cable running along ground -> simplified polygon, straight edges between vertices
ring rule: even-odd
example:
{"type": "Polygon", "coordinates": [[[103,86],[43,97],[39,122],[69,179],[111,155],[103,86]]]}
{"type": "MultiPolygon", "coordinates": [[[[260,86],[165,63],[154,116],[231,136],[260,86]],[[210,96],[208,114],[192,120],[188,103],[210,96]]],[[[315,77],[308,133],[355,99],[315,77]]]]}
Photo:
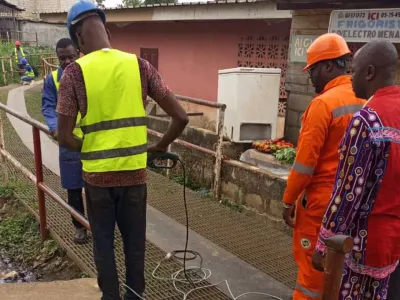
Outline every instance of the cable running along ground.
{"type": "MultiPolygon", "coordinates": [[[[203,259],[200,253],[192,250],[188,250],[189,234],[189,218],[186,195],[186,172],[185,165],[178,156],[176,159],[181,165],[183,173],[183,197],[186,221],[186,238],[184,250],[176,250],[169,253],[161,260],[152,272],[152,277],[155,279],[165,281],[171,281],[176,291],[177,291],[183,295],[183,300],[190,300],[188,297],[196,291],[207,288],[216,287],[225,284],[232,300],[237,300],[242,299],[246,296],[253,295],[266,296],[262,298],[268,299],[283,300],[283,299],[270,294],[258,292],[250,292],[244,293],[238,296],[234,296],[231,290],[231,288],[227,280],[224,280],[218,283],[199,287],[195,285],[206,281],[211,277],[212,273],[210,269],[203,268],[203,259]],[[156,274],[159,268],[165,263],[171,260],[179,261],[183,261],[183,268],[172,274],[170,278],[158,277],[156,274]],[[177,285],[177,283],[190,285],[193,288],[187,292],[182,291],[177,285]],[[187,261],[192,261],[197,259],[200,260],[199,266],[187,266],[187,261]],[[180,279],[182,272],[184,275],[184,279],[180,279]]],[[[137,294],[132,288],[123,283],[122,282],[122,286],[129,290],[142,300],[148,300],[137,294]]],[[[152,167],[156,167],[154,163],[152,167]]],[[[160,158],[162,159],[162,154],[160,158]]]]}

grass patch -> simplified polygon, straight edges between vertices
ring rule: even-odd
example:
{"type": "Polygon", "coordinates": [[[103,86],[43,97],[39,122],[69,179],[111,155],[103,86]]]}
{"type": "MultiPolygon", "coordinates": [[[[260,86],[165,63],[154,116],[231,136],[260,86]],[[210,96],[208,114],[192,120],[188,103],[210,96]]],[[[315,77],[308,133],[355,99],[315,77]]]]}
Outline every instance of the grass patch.
{"type": "Polygon", "coordinates": [[[185,184],[187,188],[188,188],[194,191],[197,191],[203,188],[201,184],[195,181],[191,176],[187,175],[186,174],[186,179],[184,179],[183,175],[177,175],[172,177],[172,179],[177,183],[182,185],[185,184]]]}
{"type": "Polygon", "coordinates": [[[42,104],[42,94],[38,92],[25,92],[25,101],[28,114],[33,118],[42,123],[45,124],[45,120],[41,110],[42,104]]]}
{"type": "MultiPolygon", "coordinates": [[[[179,184],[183,185],[185,183],[187,188],[188,188],[194,191],[199,194],[202,198],[207,198],[205,199],[213,200],[212,193],[211,195],[211,190],[201,185],[200,183],[195,181],[191,176],[186,176],[186,180],[185,181],[182,175],[177,175],[172,177],[173,181],[174,181],[179,184]]],[[[226,199],[219,200],[219,204],[227,207],[234,211],[240,212],[241,213],[245,211],[245,209],[243,205],[233,203],[226,199]]]]}
{"type": "Polygon", "coordinates": [[[42,244],[41,241],[39,229],[39,225],[35,218],[27,212],[20,202],[16,200],[12,200],[15,188],[17,187],[11,186],[0,186],[0,198],[10,200],[7,204],[6,214],[0,223],[0,248],[4,249],[9,257],[11,257],[16,261],[25,265],[32,265],[36,261],[45,262],[62,252],[60,246],[53,240],[49,239],[42,244]]]}
{"type": "Polygon", "coordinates": [[[1,92],[0,90],[0,102],[4,104],[6,104],[8,95],[8,92],[1,92]]]}
{"type": "MultiPolygon", "coordinates": [[[[27,50],[31,56],[29,60],[29,64],[35,66],[41,74],[42,63],[37,55],[36,57],[35,54],[47,54],[54,53],[53,49],[47,47],[37,46],[39,47],[33,46],[26,46],[22,45],[24,50],[27,50]]],[[[0,43],[0,57],[9,58],[12,52],[15,47],[13,43],[0,43]]],[[[5,61],[5,65],[7,73],[7,80],[8,84],[20,82],[20,77],[15,71],[13,79],[11,76],[9,61],[7,58],[5,61]]],[[[0,87],[5,85],[4,81],[3,76],[0,76],[0,87]]],[[[16,72],[17,67],[13,59],[13,68],[16,72]]],[[[55,56],[54,54],[50,56],[55,56]]]]}

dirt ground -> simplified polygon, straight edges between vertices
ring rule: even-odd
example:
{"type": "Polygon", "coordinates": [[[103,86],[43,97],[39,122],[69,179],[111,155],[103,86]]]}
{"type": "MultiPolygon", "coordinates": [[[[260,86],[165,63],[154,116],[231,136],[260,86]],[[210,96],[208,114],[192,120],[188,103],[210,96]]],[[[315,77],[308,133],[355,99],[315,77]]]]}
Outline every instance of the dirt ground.
{"type": "MultiPolygon", "coordinates": [[[[83,274],[80,270],[61,248],[54,249],[54,253],[49,253],[49,250],[44,247],[38,252],[36,257],[30,257],[23,259],[20,257],[13,257],[17,254],[13,251],[5,251],[0,243],[0,261],[5,258],[3,254],[6,254],[6,258],[10,260],[13,265],[17,267],[16,271],[20,274],[20,268],[24,271],[11,282],[18,282],[21,276],[25,276],[24,272],[34,274],[34,281],[43,282],[62,280],[68,280],[80,278],[83,274]]],[[[15,199],[4,199],[3,195],[5,188],[0,186],[0,226],[3,226],[3,220],[17,216],[24,211],[24,207],[15,199]]],[[[41,244],[38,240],[35,244],[31,242],[27,244],[21,245],[21,247],[36,247],[41,244]]],[[[37,224],[37,229],[34,230],[39,232],[39,224],[37,224]]],[[[39,235],[37,234],[37,239],[39,239],[39,235]]],[[[17,239],[20,238],[16,236],[17,239]]]]}

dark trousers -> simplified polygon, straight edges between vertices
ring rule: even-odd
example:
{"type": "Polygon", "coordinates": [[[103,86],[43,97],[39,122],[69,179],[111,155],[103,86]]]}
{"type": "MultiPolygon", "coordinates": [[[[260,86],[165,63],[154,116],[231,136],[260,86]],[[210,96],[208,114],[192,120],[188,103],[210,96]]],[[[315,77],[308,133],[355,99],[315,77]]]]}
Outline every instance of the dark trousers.
{"type": "MultiPolygon", "coordinates": [[[[82,189],[74,189],[72,190],[67,190],[68,198],[68,204],[74,208],[84,216],[85,215],[84,210],[83,198],[82,193],[82,189]]],[[[73,218],[72,219],[73,224],[77,229],[79,228],[83,228],[83,225],[82,225],[73,218]]]]}
{"type": "MultiPolygon", "coordinates": [[[[93,237],[93,246],[94,258],[98,273],[98,278],[101,284],[103,295],[102,300],[120,300],[118,276],[115,262],[114,247],[114,239],[115,225],[117,224],[121,233],[124,247],[126,271],[126,284],[138,294],[142,296],[145,288],[144,265],[145,253],[146,223],[147,185],[142,185],[122,187],[106,188],[98,187],[85,183],[88,215],[93,237]]],[[[140,299],[126,288],[125,300],[133,300],[140,299]]]]}
{"type": "Polygon", "coordinates": [[[388,293],[387,300],[399,300],[400,298],[400,264],[396,269],[394,273],[391,274],[389,285],[389,289],[388,293]]]}

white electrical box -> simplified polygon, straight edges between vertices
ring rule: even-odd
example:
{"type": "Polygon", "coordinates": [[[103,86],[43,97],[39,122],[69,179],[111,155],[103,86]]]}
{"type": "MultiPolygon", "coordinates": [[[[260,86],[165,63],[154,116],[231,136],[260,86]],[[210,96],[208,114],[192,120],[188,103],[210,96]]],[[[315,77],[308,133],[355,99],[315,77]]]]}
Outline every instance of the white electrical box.
{"type": "Polygon", "coordinates": [[[232,142],[239,143],[249,143],[255,140],[275,139],[276,137],[278,114],[278,105],[280,93],[281,68],[234,68],[219,71],[218,86],[218,102],[227,105],[225,114],[224,129],[224,135],[229,138],[232,142]]]}

